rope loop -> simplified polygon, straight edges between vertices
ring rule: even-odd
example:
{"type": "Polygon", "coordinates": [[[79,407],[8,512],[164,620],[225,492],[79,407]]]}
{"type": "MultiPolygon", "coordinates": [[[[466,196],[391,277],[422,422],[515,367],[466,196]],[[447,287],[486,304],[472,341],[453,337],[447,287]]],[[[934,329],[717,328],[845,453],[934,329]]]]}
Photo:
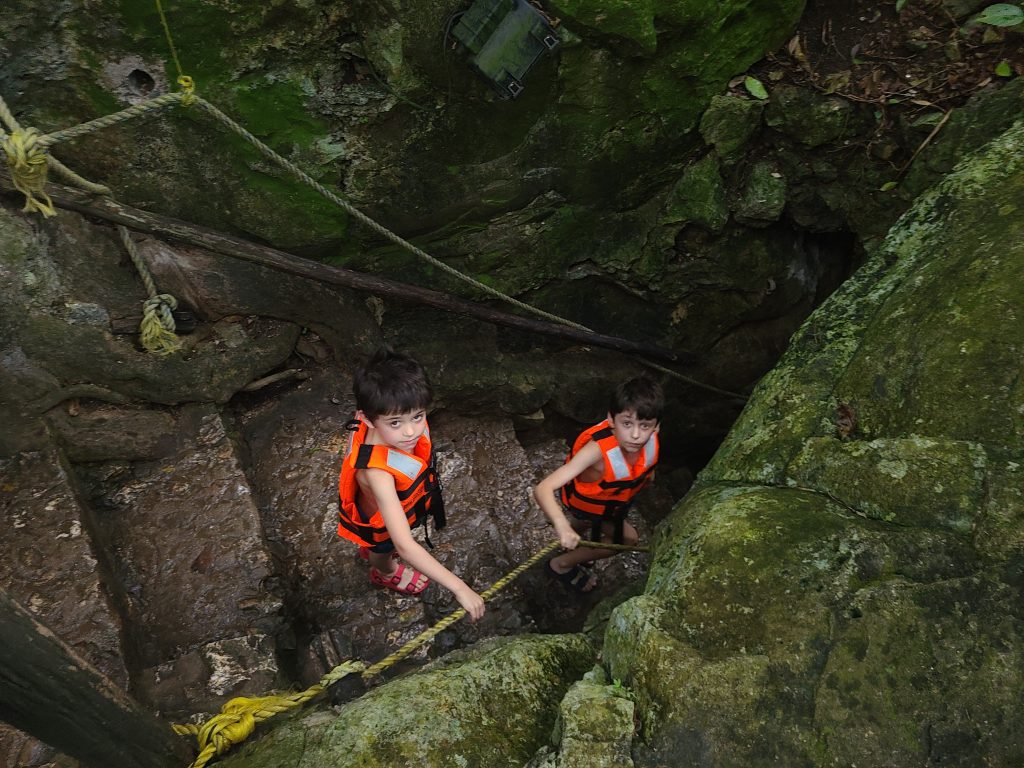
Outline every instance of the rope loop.
{"type": "Polygon", "coordinates": [[[195,93],[195,81],[190,75],[180,74],[176,81],[182,88],[182,97],[181,102],[182,106],[188,107],[195,103],[196,98],[195,93]]]}
{"type": "Polygon", "coordinates": [[[181,345],[175,331],[175,323],[172,312],[177,306],[177,300],[171,294],[158,294],[143,302],[143,318],[140,325],[140,339],[143,346],[149,352],[160,355],[167,355],[179,350],[181,345]]]}
{"type": "Polygon", "coordinates": [[[17,128],[4,137],[2,146],[7,158],[7,162],[15,188],[25,196],[26,200],[23,211],[27,213],[38,212],[45,217],[55,216],[56,212],[51,199],[45,189],[48,171],[48,162],[45,145],[40,142],[42,135],[34,128],[23,129],[17,128]]]}

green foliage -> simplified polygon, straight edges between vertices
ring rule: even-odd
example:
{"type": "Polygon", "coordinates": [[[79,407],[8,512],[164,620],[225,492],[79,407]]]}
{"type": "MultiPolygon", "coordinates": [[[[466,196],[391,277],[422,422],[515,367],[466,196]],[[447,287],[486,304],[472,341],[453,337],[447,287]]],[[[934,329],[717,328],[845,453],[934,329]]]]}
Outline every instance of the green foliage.
{"type": "Polygon", "coordinates": [[[896,0],[895,9],[897,13],[901,11],[905,7],[907,0],[896,0]]]}
{"type": "Polygon", "coordinates": [[[634,691],[629,687],[624,685],[619,678],[614,678],[611,688],[611,691],[614,696],[636,702],[636,696],[634,691]]]}
{"type": "Polygon", "coordinates": [[[890,181],[885,183],[880,187],[880,191],[885,192],[891,191],[896,188],[898,182],[890,181]]]}
{"type": "Polygon", "coordinates": [[[748,75],[744,81],[744,86],[749,93],[756,98],[764,100],[768,98],[768,94],[762,83],[757,79],[748,75]]]}
{"type": "Polygon", "coordinates": [[[1024,21],[1024,11],[1019,6],[1003,3],[998,3],[985,7],[976,19],[977,22],[999,27],[1005,27],[1016,26],[1024,21]]]}
{"type": "Polygon", "coordinates": [[[1011,77],[1013,73],[1009,61],[1003,60],[995,68],[994,73],[1000,77],[1011,77]]]}

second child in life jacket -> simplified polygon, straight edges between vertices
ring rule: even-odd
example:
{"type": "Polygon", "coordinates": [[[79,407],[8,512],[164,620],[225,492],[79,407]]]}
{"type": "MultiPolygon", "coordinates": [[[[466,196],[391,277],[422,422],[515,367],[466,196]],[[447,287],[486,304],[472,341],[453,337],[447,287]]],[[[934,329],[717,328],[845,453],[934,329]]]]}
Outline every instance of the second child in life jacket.
{"type": "Polygon", "coordinates": [[[583,532],[592,541],[637,544],[638,534],[626,518],[634,496],[651,481],[659,455],[658,433],[664,400],[660,385],[642,375],[619,385],[611,397],[606,419],[581,433],[577,438],[565,463],[542,480],[534,489],[535,498],[556,531],[561,545],[567,551],[549,560],[546,565],[548,573],[579,592],[588,592],[598,584],[587,565],[594,561],[615,555],[615,550],[578,547],[583,532]],[[572,519],[567,518],[563,505],[572,519]]]}
{"type": "Polygon", "coordinates": [[[341,471],[339,483],[340,511],[338,535],[360,545],[360,556],[368,560],[370,582],[409,595],[422,593],[431,579],[450,590],[473,622],[485,614],[484,600],[461,579],[439,562],[412,537],[411,529],[433,516],[436,530],[444,526],[444,507],[434,462],[426,411],[432,400],[432,392],[424,369],[412,357],[383,348],[355,373],[353,387],[357,410],[349,428],[353,433],[341,471]]]}

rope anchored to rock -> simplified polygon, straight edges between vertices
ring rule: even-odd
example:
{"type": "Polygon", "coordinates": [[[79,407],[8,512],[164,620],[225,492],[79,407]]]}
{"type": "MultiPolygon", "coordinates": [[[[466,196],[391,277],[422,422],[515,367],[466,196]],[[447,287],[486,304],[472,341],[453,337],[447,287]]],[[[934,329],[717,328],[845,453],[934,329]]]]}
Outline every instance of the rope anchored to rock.
{"type": "MultiPolygon", "coordinates": [[[[279,713],[299,707],[325,691],[329,686],[354,673],[360,673],[364,681],[370,681],[467,615],[465,609],[460,608],[440,620],[385,658],[370,666],[358,660],[348,660],[332,669],[315,684],[303,691],[288,695],[271,695],[260,697],[237,697],[224,704],[220,712],[201,724],[176,724],[171,726],[178,735],[193,735],[197,738],[199,754],[189,768],[202,768],[212,759],[223,754],[252,735],[257,725],[279,713]]],[[[559,540],[554,540],[499,579],[480,595],[486,603],[519,576],[546,556],[560,547],[559,540]]],[[[620,545],[589,541],[580,541],[579,546],[620,550],[649,551],[647,546],[620,545]]]]}
{"type": "MultiPolygon", "coordinates": [[[[0,131],[0,145],[3,149],[15,188],[25,196],[26,202],[23,211],[28,213],[37,212],[47,218],[56,214],[53,204],[45,189],[49,168],[53,169],[69,181],[94,194],[112,197],[112,192],[105,186],[87,180],[47,153],[49,145],[96,130],[179,101],[183,104],[191,103],[193,85],[190,78],[183,76],[178,81],[187,81],[187,90],[162,97],[64,131],[43,135],[34,128],[22,129],[4,100],[0,96],[0,119],[10,132],[0,131]]],[[[147,351],[160,355],[167,355],[180,349],[173,312],[177,307],[177,300],[172,295],[159,293],[148,267],[138,252],[127,228],[119,224],[118,233],[150,297],[143,303],[143,318],[140,324],[140,342],[147,351]]]]}
{"type": "MultiPolygon", "coordinates": [[[[177,81],[182,90],[135,104],[122,111],[53,133],[22,138],[22,144],[31,145],[31,154],[27,148],[24,161],[17,161],[20,175],[14,185],[26,195],[26,210],[38,210],[52,216],[52,204],[45,192],[46,166],[45,161],[40,171],[38,154],[45,156],[46,147],[58,142],[77,138],[180,102],[184,106],[194,104],[219,123],[248,142],[262,155],[381,236],[457,279],[488,295],[554,323],[582,331],[592,331],[588,327],[526,303],[481,282],[436,258],[373,219],[320,183],[292,162],[275,152],[266,144],[203,98],[196,94],[193,79],[180,73],[180,67],[163,11],[158,0],[157,4],[179,74],[177,81]]],[[[743,395],[698,381],[643,357],[639,357],[640,364],[690,385],[738,399],[746,399],[743,395]]],[[[166,353],[165,347],[158,341],[154,351],[166,353]]],[[[8,153],[8,165],[12,162],[8,153]]],[[[16,148],[12,147],[16,159],[16,148]]]]}
{"type": "Polygon", "coordinates": [[[40,142],[41,135],[35,128],[21,129],[5,102],[0,98],[0,118],[11,133],[0,132],[2,139],[0,143],[5,154],[12,181],[16,189],[25,196],[26,203],[22,210],[27,213],[37,212],[47,218],[56,214],[53,204],[45,188],[48,170],[47,155],[44,145],[40,142]]]}

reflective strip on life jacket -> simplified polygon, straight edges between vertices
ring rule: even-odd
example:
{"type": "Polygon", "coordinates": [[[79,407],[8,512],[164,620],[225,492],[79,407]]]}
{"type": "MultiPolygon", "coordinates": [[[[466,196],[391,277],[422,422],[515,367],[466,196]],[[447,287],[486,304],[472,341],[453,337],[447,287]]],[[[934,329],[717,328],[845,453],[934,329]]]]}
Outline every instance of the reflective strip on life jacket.
{"type": "Polygon", "coordinates": [[[387,466],[402,474],[411,482],[415,480],[421,470],[422,462],[409,455],[394,449],[388,449],[386,461],[387,466]]]}

